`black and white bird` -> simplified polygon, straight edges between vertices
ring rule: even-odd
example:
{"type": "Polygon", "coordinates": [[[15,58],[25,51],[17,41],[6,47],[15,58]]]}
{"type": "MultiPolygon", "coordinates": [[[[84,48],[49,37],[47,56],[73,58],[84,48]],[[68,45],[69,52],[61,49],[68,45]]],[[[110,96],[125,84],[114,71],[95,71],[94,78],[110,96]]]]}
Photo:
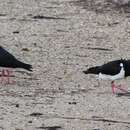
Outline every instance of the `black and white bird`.
{"type": "Polygon", "coordinates": [[[130,76],[130,60],[121,59],[119,60],[111,61],[103,65],[99,66],[92,67],[86,70],[87,71],[82,71],[86,74],[95,74],[97,75],[99,79],[107,80],[111,80],[111,82],[112,92],[115,93],[115,88],[117,88],[125,92],[128,92],[122,88],[122,85],[116,86],[114,82],[115,80],[122,79],[128,76],[130,76]]]}
{"type": "Polygon", "coordinates": [[[0,45],[0,67],[15,68],[22,68],[29,71],[32,71],[32,65],[24,63],[18,60],[11,54],[2,47],[0,45]]]}

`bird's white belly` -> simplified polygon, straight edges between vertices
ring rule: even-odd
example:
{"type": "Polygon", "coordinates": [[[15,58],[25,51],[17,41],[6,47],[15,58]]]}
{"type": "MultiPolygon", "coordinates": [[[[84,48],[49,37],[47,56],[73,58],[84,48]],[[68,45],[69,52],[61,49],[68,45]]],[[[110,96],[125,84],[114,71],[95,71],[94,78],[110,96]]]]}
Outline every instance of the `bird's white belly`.
{"type": "Polygon", "coordinates": [[[125,77],[125,72],[123,68],[123,66],[120,71],[121,72],[115,75],[108,75],[100,73],[99,73],[98,77],[99,79],[110,80],[114,80],[121,79],[125,77]]]}

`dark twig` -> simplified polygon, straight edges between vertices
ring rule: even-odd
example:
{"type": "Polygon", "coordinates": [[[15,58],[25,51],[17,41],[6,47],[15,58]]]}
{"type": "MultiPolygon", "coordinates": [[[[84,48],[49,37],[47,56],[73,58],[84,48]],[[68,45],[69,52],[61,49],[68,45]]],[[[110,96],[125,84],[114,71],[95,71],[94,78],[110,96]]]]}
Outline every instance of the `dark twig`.
{"type": "Polygon", "coordinates": [[[0,16],[7,16],[7,14],[0,14],[0,16]]]}
{"type": "Polygon", "coordinates": [[[61,19],[62,20],[66,18],[53,17],[47,16],[37,15],[32,17],[34,19],[49,19],[47,20],[54,19],[61,19]]]}
{"type": "Polygon", "coordinates": [[[90,47],[84,48],[86,47],[80,47],[82,48],[91,50],[95,50],[108,51],[112,51],[112,49],[103,48],[93,47],[95,48],[90,47]]]}
{"type": "Polygon", "coordinates": [[[57,130],[63,127],[59,126],[49,126],[51,127],[47,126],[49,127],[37,127],[38,129],[42,129],[53,130],[57,130]]]}
{"type": "Polygon", "coordinates": [[[102,118],[103,117],[97,117],[87,118],[73,117],[56,117],[59,118],[68,119],[72,119],[76,120],[75,119],[81,120],[85,120],[89,121],[87,120],[92,121],[97,121],[106,122],[113,123],[117,123],[130,124],[130,122],[124,121],[115,120],[102,118]]]}
{"type": "Polygon", "coordinates": [[[29,115],[31,116],[37,117],[40,116],[44,114],[38,112],[34,112],[29,115]]]}

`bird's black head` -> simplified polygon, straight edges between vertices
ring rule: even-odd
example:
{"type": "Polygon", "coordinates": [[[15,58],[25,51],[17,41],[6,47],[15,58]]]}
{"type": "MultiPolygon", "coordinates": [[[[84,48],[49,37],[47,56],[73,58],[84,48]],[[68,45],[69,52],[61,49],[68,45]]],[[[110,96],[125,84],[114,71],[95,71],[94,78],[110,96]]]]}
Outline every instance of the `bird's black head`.
{"type": "Polygon", "coordinates": [[[130,60],[126,60],[123,65],[123,67],[125,71],[125,76],[127,76],[125,77],[130,76],[130,60]]]}

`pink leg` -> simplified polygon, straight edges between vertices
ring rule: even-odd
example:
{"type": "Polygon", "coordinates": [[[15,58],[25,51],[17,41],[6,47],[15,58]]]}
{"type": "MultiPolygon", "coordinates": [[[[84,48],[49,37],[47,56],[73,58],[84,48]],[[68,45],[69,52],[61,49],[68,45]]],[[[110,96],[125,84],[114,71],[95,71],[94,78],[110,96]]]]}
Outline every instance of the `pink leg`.
{"type": "Polygon", "coordinates": [[[0,74],[0,80],[1,78],[0,82],[2,85],[3,75],[3,69],[0,74]]]}
{"type": "Polygon", "coordinates": [[[7,84],[11,83],[10,82],[10,71],[8,69],[4,71],[8,72],[7,73],[6,77],[7,75],[7,84]]]}
{"type": "Polygon", "coordinates": [[[5,75],[5,70],[3,68],[1,76],[1,83],[3,83],[5,75]]]}
{"type": "Polygon", "coordinates": [[[15,82],[11,82],[10,79],[10,78],[12,71],[9,69],[4,69],[2,70],[1,79],[1,83],[10,84],[15,82]]]}
{"type": "Polygon", "coordinates": [[[6,71],[7,73],[6,77],[7,75],[7,84],[14,84],[15,82],[16,81],[11,81],[10,79],[12,71],[11,69],[7,69],[6,71]]]}
{"type": "Polygon", "coordinates": [[[114,83],[114,81],[112,81],[111,84],[112,89],[112,93],[115,94],[115,91],[116,87],[114,83]]]}
{"type": "Polygon", "coordinates": [[[15,84],[15,81],[10,79],[11,77],[12,72],[13,73],[12,69],[8,69],[10,70],[7,70],[8,76],[8,83],[11,84],[15,84]]]}

